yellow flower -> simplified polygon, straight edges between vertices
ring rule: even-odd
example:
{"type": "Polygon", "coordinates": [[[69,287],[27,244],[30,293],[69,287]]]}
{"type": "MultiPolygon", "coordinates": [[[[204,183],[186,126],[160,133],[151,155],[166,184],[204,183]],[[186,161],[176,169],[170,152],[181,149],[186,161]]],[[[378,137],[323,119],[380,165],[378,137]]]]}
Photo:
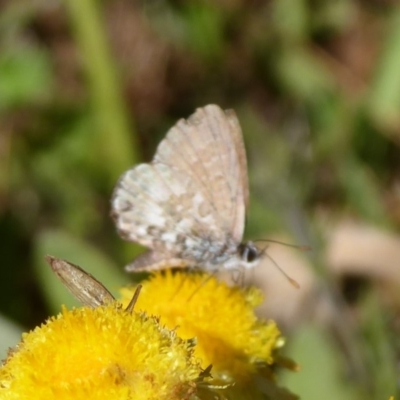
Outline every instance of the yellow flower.
{"type": "MultiPolygon", "coordinates": [[[[274,321],[260,321],[255,314],[254,309],[262,300],[262,295],[260,291],[254,288],[247,290],[236,287],[230,287],[219,281],[213,276],[205,274],[172,273],[171,271],[153,274],[148,281],[142,282],[143,287],[137,303],[134,309],[144,311],[149,314],[160,316],[160,322],[171,329],[176,329],[177,334],[181,337],[187,339],[195,337],[198,341],[195,350],[195,354],[201,361],[203,369],[212,364],[212,376],[227,382],[246,382],[253,378],[253,374],[262,372],[263,376],[272,377],[270,366],[275,362],[274,355],[278,347],[282,345],[283,339],[274,321]]],[[[124,288],[122,292],[122,303],[127,304],[132,295],[133,288],[124,288]]]]}
{"type": "Polygon", "coordinates": [[[189,399],[195,391],[196,384],[202,371],[193,354],[194,341],[180,339],[175,332],[161,327],[156,318],[137,313],[130,314],[114,303],[108,306],[104,306],[93,309],[85,307],[70,311],[63,309],[62,313],[31,332],[24,335],[21,343],[9,356],[0,370],[0,398],[5,400],[24,399],[66,399],[71,400],[104,399],[111,400],[132,399],[136,400],[161,399],[189,399]]]}

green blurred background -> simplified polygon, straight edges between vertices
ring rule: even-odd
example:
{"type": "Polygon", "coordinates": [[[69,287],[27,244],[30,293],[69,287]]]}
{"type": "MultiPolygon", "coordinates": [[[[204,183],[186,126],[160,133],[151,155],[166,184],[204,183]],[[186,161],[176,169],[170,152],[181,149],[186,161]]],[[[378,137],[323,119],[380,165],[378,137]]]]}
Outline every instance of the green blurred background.
{"type": "Polygon", "coordinates": [[[8,345],[17,343],[21,330],[31,329],[59,310],[61,303],[73,304],[70,296],[53,277],[43,260],[46,253],[70,260],[91,272],[113,291],[132,278],[124,274],[123,266],[141,250],[119,239],[109,215],[111,193],[120,174],[135,163],[149,161],[166,131],[178,118],[187,117],[197,107],[212,103],[236,110],[242,125],[248,154],[251,199],[246,236],[253,238],[284,235],[291,242],[310,245],[313,250],[307,256],[317,289],[334,309],[331,325],[306,316],[295,323],[281,322],[288,340],[287,353],[302,365],[302,372],[282,377],[288,388],[308,399],[385,399],[399,392],[400,272],[400,238],[400,52],[400,5],[390,0],[351,1],[347,0],[217,0],[211,1],[135,0],[43,0],[33,1],[8,0],[0,3],[0,342],[3,358],[8,345]],[[334,271],[327,257],[331,232],[337,232],[339,221],[353,221],[360,230],[343,240],[362,260],[340,262],[346,266],[334,271]],[[365,247],[372,253],[357,254],[359,239],[366,231],[375,233],[385,243],[379,247],[373,236],[365,247]],[[330,325],[338,326],[344,333],[338,337],[330,325]]]}

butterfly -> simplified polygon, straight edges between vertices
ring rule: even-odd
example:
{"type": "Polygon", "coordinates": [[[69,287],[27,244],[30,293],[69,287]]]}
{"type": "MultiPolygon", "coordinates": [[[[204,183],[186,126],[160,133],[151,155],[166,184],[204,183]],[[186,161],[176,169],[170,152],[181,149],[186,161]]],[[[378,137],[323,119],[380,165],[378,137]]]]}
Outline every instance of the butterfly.
{"type": "Polygon", "coordinates": [[[231,270],[254,267],[258,263],[261,254],[252,241],[243,242],[246,210],[249,196],[246,154],[239,122],[234,111],[230,110],[223,111],[218,105],[208,105],[198,109],[187,119],[180,119],[169,131],[159,145],[151,163],[139,164],[123,174],[116,185],[112,198],[112,215],[119,234],[125,240],[136,242],[151,249],[138,257],[125,268],[129,271],[148,271],[179,267],[199,268],[211,272],[223,269],[231,270]]]}

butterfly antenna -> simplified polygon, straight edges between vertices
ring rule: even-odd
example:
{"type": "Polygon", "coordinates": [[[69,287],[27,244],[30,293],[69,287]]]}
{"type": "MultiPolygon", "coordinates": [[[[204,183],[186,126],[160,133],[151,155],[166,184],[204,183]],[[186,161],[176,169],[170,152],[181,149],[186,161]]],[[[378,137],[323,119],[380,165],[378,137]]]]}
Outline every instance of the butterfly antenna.
{"type": "Polygon", "coordinates": [[[272,260],[271,261],[275,266],[281,273],[289,282],[289,283],[297,289],[301,288],[300,287],[299,283],[294,279],[289,276],[278,264],[266,251],[267,248],[266,248],[262,250],[262,255],[265,255],[268,259],[272,260]]]}
{"type": "Polygon", "coordinates": [[[195,294],[199,292],[199,291],[210,279],[215,278],[215,272],[207,276],[188,298],[187,301],[189,301],[193,298],[195,294]]]}
{"type": "Polygon", "coordinates": [[[132,298],[127,307],[126,306],[126,311],[130,313],[134,312],[133,311],[139,296],[142,288],[142,286],[140,283],[136,288],[132,298]]]}
{"type": "Polygon", "coordinates": [[[260,239],[256,240],[253,240],[253,242],[266,242],[278,244],[293,248],[295,248],[302,251],[310,251],[311,249],[311,247],[306,245],[297,245],[284,242],[276,240],[270,239],[260,239]]]}
{"type": "Polygon", "coordinates": [[[170,301],[173,301],[177,294],[180,292],[184,285],[188,277],[185,273],[185,275],[184,277],[179,284],[178,288],[176,290],[173,294],[170,299],[170,301]]]}

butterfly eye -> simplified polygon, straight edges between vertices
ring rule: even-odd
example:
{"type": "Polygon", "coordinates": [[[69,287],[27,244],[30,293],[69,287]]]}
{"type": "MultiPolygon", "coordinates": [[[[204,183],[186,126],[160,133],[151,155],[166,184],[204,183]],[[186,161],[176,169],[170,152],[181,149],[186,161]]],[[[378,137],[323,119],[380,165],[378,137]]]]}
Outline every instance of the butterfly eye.
{"type": "Polygon", "coordinates": [[[251,243],[250,242],[248,243],[244,243],[240,245],[238,249],[239,251],[240,257],[241,257],[243,261],[250,263],[258,259],[259,257],[259,252],[257,248],[251,243]]]}

